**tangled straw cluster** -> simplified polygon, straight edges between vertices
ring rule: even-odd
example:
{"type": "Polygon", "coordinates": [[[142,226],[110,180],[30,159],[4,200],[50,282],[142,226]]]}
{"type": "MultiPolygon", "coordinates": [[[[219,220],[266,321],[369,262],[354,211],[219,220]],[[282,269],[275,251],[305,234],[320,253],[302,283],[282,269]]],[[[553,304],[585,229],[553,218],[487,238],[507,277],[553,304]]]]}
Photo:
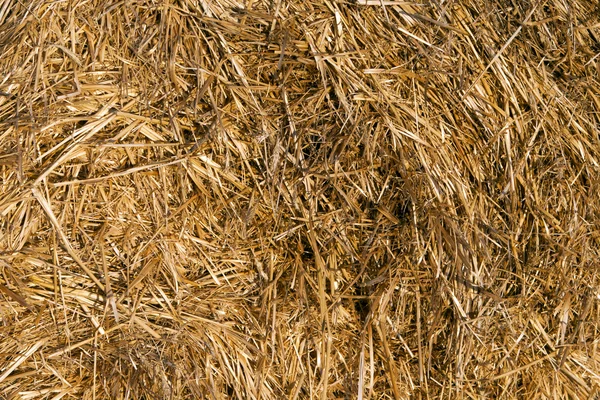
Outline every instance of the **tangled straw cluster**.
{"type": "Polygon", "coordinates": [[[424,3],[386,0],[330,1],[136,0],[2,0],[0,4],[0,391],[6,399],[215,399],[594,398],[600,390],[598,275],[600,258],[599,129],[600,8],[590,0],[443,0],[424,3]]]}

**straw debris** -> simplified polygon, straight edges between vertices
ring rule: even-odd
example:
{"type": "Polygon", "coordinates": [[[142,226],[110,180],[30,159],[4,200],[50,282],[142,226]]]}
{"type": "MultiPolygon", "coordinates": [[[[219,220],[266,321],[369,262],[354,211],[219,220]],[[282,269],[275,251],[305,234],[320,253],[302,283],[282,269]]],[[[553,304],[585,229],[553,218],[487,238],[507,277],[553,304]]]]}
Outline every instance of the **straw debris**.
{"type": "Polygon", "coordinates": [[[343,1],[67,0],[0,0],[0,393],[7,399],[220,399],[597,398],[600,388],[599,325],[600,174],[599,7],[592,1],[343,1]]]}

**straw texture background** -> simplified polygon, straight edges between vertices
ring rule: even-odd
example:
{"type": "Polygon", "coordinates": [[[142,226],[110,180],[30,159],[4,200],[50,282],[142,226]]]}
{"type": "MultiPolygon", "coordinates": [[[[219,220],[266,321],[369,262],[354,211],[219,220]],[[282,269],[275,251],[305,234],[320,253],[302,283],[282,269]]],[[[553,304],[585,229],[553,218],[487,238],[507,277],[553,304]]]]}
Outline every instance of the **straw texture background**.
{"type": "Polygon", "coordinates": [[[13,399],[591,399],[599,397],[600,137],[600,8],[589,0],[438,0],[433,2],[270,0],[1,0],[0,5],[0,398],[13,399]]]}

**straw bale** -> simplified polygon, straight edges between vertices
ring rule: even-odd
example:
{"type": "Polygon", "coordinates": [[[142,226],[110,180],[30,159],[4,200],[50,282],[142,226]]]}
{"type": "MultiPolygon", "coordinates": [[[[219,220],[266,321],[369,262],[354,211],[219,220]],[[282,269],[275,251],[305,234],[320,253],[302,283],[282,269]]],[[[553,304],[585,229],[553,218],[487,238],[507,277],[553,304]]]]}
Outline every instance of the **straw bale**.
{"type": "Polygon", "coordinates": [[[8,399],[405,399],[412,398],[575,399],[596,398],[600,391],[599,324],[600,190],[600,8],[590,0],[323,1],[143,0],[0,0],[0,397],[8,399]]]}

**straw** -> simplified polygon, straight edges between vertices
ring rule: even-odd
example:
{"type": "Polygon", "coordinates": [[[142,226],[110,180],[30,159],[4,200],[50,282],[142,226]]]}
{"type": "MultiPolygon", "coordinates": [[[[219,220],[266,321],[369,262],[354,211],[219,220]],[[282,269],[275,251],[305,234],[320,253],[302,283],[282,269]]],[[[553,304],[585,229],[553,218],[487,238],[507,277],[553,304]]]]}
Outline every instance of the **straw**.
{"type": "Polygon", "coordinates": [[[0,397],[11,399],[514,399],[584,399],[598,397],[600,382],[599,329],[600,169],[599,12],[591,1],[359,1],[68,0],[0,0],[0,397]]]}

